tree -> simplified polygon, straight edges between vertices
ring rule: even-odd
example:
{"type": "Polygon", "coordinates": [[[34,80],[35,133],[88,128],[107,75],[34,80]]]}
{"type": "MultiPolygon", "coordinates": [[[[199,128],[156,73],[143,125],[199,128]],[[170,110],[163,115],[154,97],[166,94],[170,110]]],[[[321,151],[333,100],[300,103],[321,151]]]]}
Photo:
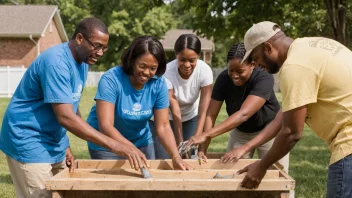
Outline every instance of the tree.
{"type": "Polygon", "coordinates": [[[102,63],[94,66],[93,69],[103,71],[120,63],[120,58],[123,52],[133,40],[135,38],[142,35],[152,35],[159,39],[174,25],[171,14],[167,12],[163,2],[143,0],[137,3],[128,0],[112,1],[105,2],[98,0],[90,0],[91,13],[104,21],[108,27],[110,35],[108,53],[103,56],[100,61],[102,63]]]}
{"type": "Polygon", "coordinates": [[[325,5],[327,10],[329,22],[332,29],[333,34],[333,38],[338,41],[345,45],[349,45],[351,46],[350,42],[351,30],[346,31],[346,27],[347,21],[351,22],[351,1],[347,2],[349,0],[324,0],[325,5]]]}
{"type": "MultiPolygon", "coordinates": [[[[108,27],[110,37],[109,42],[109,49],[105,55],[101,58],[97,64],[90,67],[90,69],[104,71],[118,64],[121,56],[123,52],[128,46],[134,38],[143,35],[152,35],[160,39],[171,27],[175,26],[171,14],[167,12],[166,6],[162,0],[142,0],[137,2],[128,0],[109,1],[93,0],[16,0],[17,3],[21,5],[33,4],[48,5],[58,5],[63,23],[69,39],[71,37],[78,23],[84,18],[90,16],[94,16],[101,19],[108,27]]],[[[6,0],[5,4],[15,4],[9,0],[6,0]]]]}
{"type": "MultiPolygon", "coordinates": [[[[216,39],[229,38],[236,40],[242,40],[247,29],[253,24],[264,20],[268,20],[276,22],[281,25],[287,34],[292,37],[307,36],[325,36],[335,38],[343,38],[344,28],[346,31],[346,38],[350,38],[351,27],[343,25],[343,21],[351,21],[351,0],[325,0],[325,2],[318,0],[271,0],[266,1],[246,0],[195,0],[191,1],[185,0],[177,0],[182,3],[178,12],[190,12],[193,16],[193,29],[209,37],[212,36],[216,39]],[[331,10],[326,8],[327,1],[331,3],[331,10]],[[329,25],[328,16],[330,12],[331,24],[335,25],[329,25]]],[[[347,41],[346,43],[342,42],[351,48],[351,42],[347,41]]]]}

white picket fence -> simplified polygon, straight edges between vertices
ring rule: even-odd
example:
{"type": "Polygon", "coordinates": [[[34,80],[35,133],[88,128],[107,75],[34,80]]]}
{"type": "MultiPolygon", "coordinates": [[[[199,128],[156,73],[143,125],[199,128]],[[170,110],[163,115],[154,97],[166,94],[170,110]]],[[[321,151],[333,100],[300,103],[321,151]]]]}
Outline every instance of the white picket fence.
{"type": "Polygon", "coordinates": [[[27,69],[23,66],[1,66],[0,69],[0,97],[12,97],[12,96],[16,89],[26,70],[27,69]]]}
{"type": "MultiPolygon", "coordinates": [[[[0,97],[12,97],[16,89],[26,70],[27,69],[23,66],[0,66],[0,97]]],[[[100,79],[104,72],[95,72],[90,71],[88,74],[86,85],[88,87],[92,87],[97,86],[100,79]]],[[[213,73],[214,79],[215,80],[220,73],[225,69],[223,68],[211,68],[213,69],[213,73]]],[[[276,75],[274,75],[275,79],[274,89],[275,91],[279,91],[278,85],[278,81],[276,75]]]]}

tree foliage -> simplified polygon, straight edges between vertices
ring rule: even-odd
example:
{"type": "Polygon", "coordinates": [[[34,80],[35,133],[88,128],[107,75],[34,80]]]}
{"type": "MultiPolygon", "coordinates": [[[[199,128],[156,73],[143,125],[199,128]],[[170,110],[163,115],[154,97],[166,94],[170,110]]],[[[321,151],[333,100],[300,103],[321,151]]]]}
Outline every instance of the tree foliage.
{"type": "Polygon", "coordinates": [[[284,30],[286,34],[294,38],[308,36],[323,36],[332,38],[337,40],[349,47],[352,47],[351,38],[352,27],[345,24],[352,23],[352,0],[268,0],[264,1],[250,0],[178,0],[177,12],[182,15],[182,13],[186,14],[191,12],[192,18],[193,29],[208,37],[214,37],[216,44],[216,57],[219,53],[226,54],[222,51],[228,50],[233,43],[242,41],[245,33],[252,24],[266,20],[278,23],[284,30]]]}
{"type": "Polygon", "coordinates": [[[138,4],[128,0],[112,1],[102,3],[100,0],[91,0],[91,5],[92,15],[96,16],[105,22],[108,27],[110,35],[108,53],[104,55],[101,59],[102,64],[95,66],[96,70],[104,70],[113,66],[119,64],[121,55],[131,42],[135,38],[142,35],[152,35],[160,39],[174,24],[172,19],[172,15],[167,12],[165,6],[158,1],[151,3],[151,1],[145,0],[139,1],[138,4]]]}
{"type": "Polygon", "coordinates": [[[226,65],[226,53],[234,43],[242,41],[245,33],[252,24],[266,20],[274,21],[282,27],[286,34],[294,38],[308,36],[323,36],[335,39],[352,48],[352,26],[348,25],[352,23],[352,0],[268,0],[264,1],[250,0],[172,0],[166,6],[163,0],[142,0],[138,1],[120,0],[103,1],[99,0],[0,0],[2,4],[12,4],[16,2],[20,4],[39,4],[58,5],[67,34],[70,37],[79,21],[88,16],[95,16],[101,19],[108,27],[110,35],[109,50],[98,63],[92,67],[96,70],[105,70],[117,64],[123,51],[135,37],[142,35],[152,35],[160,39],[170,28],[193,29],[200,35],[215,39],[215,51],[213,57],[212,66],[222,67],[226,65]]]}
{"type": "Polygon", "coordinates": [[[133,40],[135,38],[142,35],[152,35],[160,39],[173,25],[172,15],[168,13],[162,1],[158,0],[151,1],[149,0],[142,0],[137,3],[133,1],[128,0],[110,1],[90,0],[90,6],[91,14],[101,19],[108,27],[110,35],[108,52],[101,59],[101,64],[93,66],[94,69],[103,71],[120,63],[120,58],[123,52],[133,40]]]}
{"type": "MultiPolygon", "coordinates": [[[[90,16],[94,16],[102,20],[107,26],[110,34],[109,45],[109,49],[99,61],[97,64],[92,66],[90,69],[104,71],[120,63],[120,57],[124,51],[132,41],[135,38],[142,35],[152,35],[160,39],[170,28],[175,26],[174,21],[171,14],[167,12],[167,8],[162,0],[142,0],[138,1],[122,0],[103,1],[99,0],[16,0],[14,1],[21,5],[33,4],[48,5],[58,5],[64,26],[69,38],[70,38],[74,31],[77,24],[84,18],[90,16]]],[[[6,1],[5,4],[14,4],[14,2],[6,1]]]]}

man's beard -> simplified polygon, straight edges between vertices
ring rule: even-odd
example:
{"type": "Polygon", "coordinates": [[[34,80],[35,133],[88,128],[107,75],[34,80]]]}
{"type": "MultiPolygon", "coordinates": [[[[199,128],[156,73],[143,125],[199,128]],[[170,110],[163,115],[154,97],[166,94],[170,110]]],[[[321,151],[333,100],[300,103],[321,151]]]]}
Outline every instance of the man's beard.
{"type": "Polygon", "coordinates": [[[265,54],[263,50],[263,59],[265,66],[265,70],[269,73],[274,74],[278,72],[279,71],[279,67],[278,64],[273,61],[268,57],[265,54]]]}

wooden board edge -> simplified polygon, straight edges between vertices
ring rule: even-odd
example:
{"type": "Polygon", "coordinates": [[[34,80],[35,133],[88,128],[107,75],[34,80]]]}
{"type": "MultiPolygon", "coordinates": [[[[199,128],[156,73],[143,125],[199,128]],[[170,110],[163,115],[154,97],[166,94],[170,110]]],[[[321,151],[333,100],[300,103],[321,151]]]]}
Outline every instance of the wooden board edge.
{"type": "Polygon", "coordinates": [[[128,190],[163,191],[236,191],[287,191],[293,189],[291,181],[280,179],[272,179],[262,182],[257,189],[248,189],[241,187],[242,179],[176,179],[120,179],[74,179],[58,179],[54,181],[50,190],[128,190]]]}
{"type": "MultiPolygon", "coordinates": [[[[209,159],[208,162],[201,165],[199,164],[198,160],[190,159],[185,159],[184,161],[196,169],[210,169],[208,168],[217,169],[222,169],[224,168],[229,169],[237,167],[243,167],[252,163],[253,163],[259,159],[242,159],[236,162],[230,163],[223,163],[218,159],[209,159]]],[[[126,160],[77,160],[77,168],[80,169],[107,169],[126,168],[130,168],[129,162],[126,160]]],[[[164,160],[151,160],[149,161],[151,168],[156,168],[160,169],[171,170],[173,169],[172,161],[171,159],[168,159],[164,160]]]]}
{"type": "Polygon", "coordinates": [[[52,181],[53,181],[57,179],[69,179],[70,177],[69,168],[67,167],[65,168],[61,171],[55,175],[49,180],[45,182],[45,186],[47,190],[51,190],[52,186],[52,181]]]}

